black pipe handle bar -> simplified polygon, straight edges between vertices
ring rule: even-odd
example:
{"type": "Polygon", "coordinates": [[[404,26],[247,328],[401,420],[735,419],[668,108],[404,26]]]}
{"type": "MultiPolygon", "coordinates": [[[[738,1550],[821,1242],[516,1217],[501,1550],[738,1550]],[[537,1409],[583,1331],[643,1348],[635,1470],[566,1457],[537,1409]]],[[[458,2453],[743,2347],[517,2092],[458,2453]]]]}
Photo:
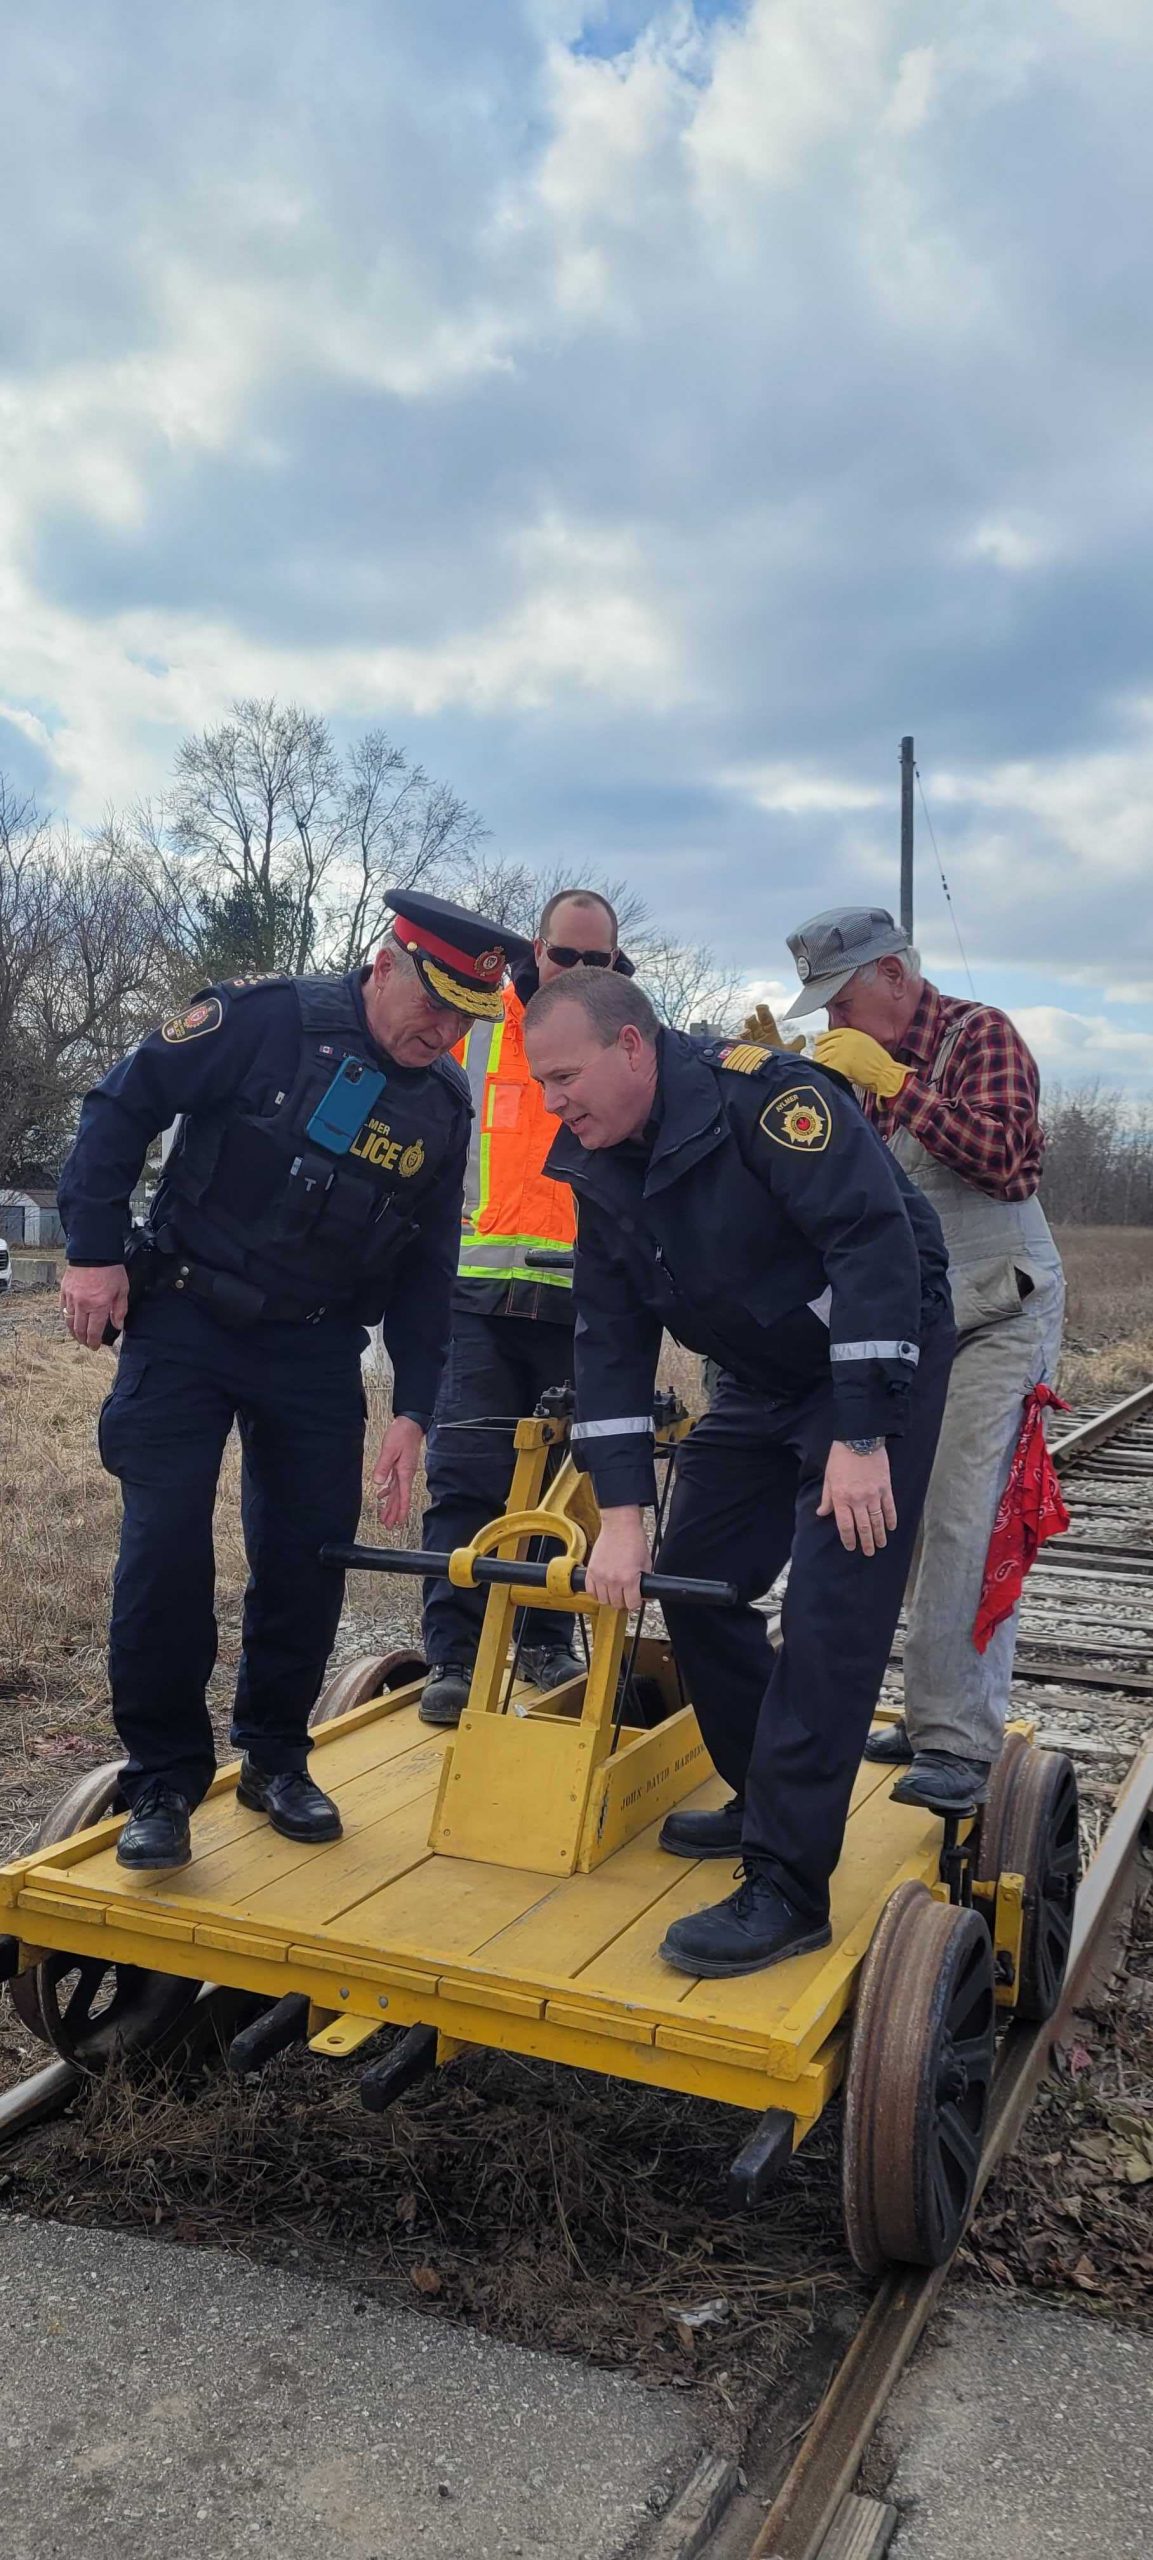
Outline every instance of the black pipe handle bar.
{"type": "MultiPolygon", "coordinates": [[[[446,1576],[449,1564],[449,1553],[377,1548],[354,1544],[328,1544],[321,1548],[321,1560],[348,1570],[374,1571],[426,1576],[446,1576]]],[[[727,1582],[645,1573],[640,1578],[640,1593],[645,1600],[666,1600],[698,1605],[735,1606],[738,1598],[736,1586],[727,1582]]],[[[508,1584],[547,1589],[547,1564],[485,1555],[475,1560],[474,1570],[477,1584],[508,1584]]],[[[571,1574],[574,1593],[585,1591],[585,1569],[577,1565],[571,1574]]]]}
{"type": "Polygon", "coordinates": [[[562,1270],[572,1273],[574,1266],[574,1255],[571,1248],[527,1248],[524,1259],[527,1265],[533,1268],[562,1270]]]}

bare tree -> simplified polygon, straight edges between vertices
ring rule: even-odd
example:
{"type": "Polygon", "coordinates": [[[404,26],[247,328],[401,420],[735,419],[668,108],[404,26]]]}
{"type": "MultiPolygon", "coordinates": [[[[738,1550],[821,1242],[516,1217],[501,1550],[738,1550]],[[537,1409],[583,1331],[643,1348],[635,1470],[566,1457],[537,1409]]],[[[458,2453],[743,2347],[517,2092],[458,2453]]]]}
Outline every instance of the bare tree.
{"type": "Polygon", "coordinates": [[[154,891],[112,820],[90,844],[78,844],[47,821],[31,802],[14,803],[0,779],[0,1172],[10,1180],[21,1167],[50,1165],[66,1143],[79,1097],[91,1082],[140,1038],[166,1006],[172,991],[172,949],[154,891]]]}
{"type": "Polygon", "coordinates": [[[718,1026],[726,1025],[740,1008],[739,999],[745,973],[724,967],[707,946],[684,946],[656,935],[636,952],[638,977],[663,1020],[680,1029],[702,1020],[718,1026]]]}
{"type": "Polygon", "coordinates": [[[222,951],[243,969],[347,969],[370,951],[383,932],[387,891],[419,884],[446,891],[483,836],[480,819],[449,786],[435,782],[378,728],[364,734],[341,763],[325,720],[292,704],[247,698],[233,704],[228,721],[182,743],[170,801],[137,811],[139,841],[160,864],[181,937],[198,975],[231,974],[218,966],[222,951]]]}
{"type": "Polygon", "coordinates": [[[476,862],[485,831],[477,814],[446,785],[435,783],[377,728],[358,740],[349,753],[345,772],[340,853],[329,880],[324,939],[327,966],[350,969],[380,941],[384,930],[388,889],[424,886],[444,892],[476,862]]]}
{"type": "Polygon", "coordinates": [[[1153,1225],[1153,1107],[1128,1101],[1119,1091],[1090,1082],[1068,1089],[1056,1083],[1046,1087],[1041,1108],[1046,1138],[1040,1195],[1048,1216],[1057,1224],[1153,1225]]]}

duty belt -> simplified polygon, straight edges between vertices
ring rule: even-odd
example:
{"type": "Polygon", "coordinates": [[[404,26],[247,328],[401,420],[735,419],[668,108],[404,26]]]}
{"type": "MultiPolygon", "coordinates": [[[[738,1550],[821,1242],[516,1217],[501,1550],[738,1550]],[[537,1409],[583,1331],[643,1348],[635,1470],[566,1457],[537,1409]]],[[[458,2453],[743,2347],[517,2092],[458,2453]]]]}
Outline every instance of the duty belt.
{"type": "Polygon", "coordinates": [[[156,1256],[148,1293],[163,1291],[183,1293],[204,1305],[224,1325],[238,1330],[262,1321],[316,1324],[331,1311],[326,1305],[308,1307],[296,1300],[279,1299],[234,1274],[199,1265],[182,1256],[156,1256]]]}

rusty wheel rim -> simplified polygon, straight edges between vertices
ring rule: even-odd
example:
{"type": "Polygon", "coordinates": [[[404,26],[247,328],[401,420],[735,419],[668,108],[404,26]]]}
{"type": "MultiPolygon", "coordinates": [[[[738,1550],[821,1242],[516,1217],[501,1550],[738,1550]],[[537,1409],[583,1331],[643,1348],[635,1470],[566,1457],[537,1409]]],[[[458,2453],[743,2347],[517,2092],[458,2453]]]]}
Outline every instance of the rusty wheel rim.
{"type": "Polygon", "coordinates": [[[1079,1803],[1075,1767],[1066,1755],[1031,1749],[1020,1764],[1001,1835],[1000,1869],[1021,1874],[1025,1877],[1025,1907],[1016,2015],[1037,2023],[1054,2014],[1066,1972],[1080,1869],[1079,1803]]]}
{"type": "MultiPolygon", "coordinates": [[[[157,2042],[196,2000],[200,1982],[56,1950],[9,1984],[14,2009],[30,2032],[80,2069],[100,2070],[115,2052],[144,2051],[157,2042]]],[[[116,1760],[84,1773],[46,1815],[32,1844],[35,1849],[50,1847],[101,1820],[116,1808],[122,1762],[116,1760]]]]}
{"type": "Polygon", "coordinates": [[[413,1649],[398,1648],[382,1656],[370,1655],[357,1658],[341,1667],[324,1688],[311,1711],[308,1721],[310,1730],[373,1699],[426,1678],[428,1666],[422,1655],[413,1649]]]}
{"type": "Polygon", "coordinates": [[[1031,1748],[1024,1735],[1018,1732],[1011,1732],[1006,1735],[990,1781],[986,1802],[981,1811],[976,1871],[982,1881],[994,1881],[1008,1865],[1001,1848],[1006,1820],[1023,1760],[1029,1755],[1031,1748]]]}
{"type": "Polygon", "coordinates": [[[976,2182],[993,2066],[995,2013],[992,1951],[987,1930],[976,1913],[939,1903],[918,1883],[898,1887],[882,1914],[858,1986],[845,2095],[843,2189],[846,2230],[855,2264],[870,2275],[889,2262],[935,2266],[949,2258],[965,2226],[976,2182]]]}

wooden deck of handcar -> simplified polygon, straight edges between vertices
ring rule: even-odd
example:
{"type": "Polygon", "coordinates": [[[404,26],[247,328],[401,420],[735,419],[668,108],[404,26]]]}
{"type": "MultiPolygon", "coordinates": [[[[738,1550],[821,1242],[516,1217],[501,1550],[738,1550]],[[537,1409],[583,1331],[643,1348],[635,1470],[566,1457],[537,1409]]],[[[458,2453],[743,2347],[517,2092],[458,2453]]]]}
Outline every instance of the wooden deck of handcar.
{"type": "MultiPolygon", "coordinates": [[[[312,1737],[314,1775],[340,1803],[345,1837],[321,1848],[292,1844],[236,1802],[236,1766],[223,1770],[193,1821],[193,1862],[176,1874],[135,1877],[116,1864],[114,1820],[0,1869],[0,1924],[33,1944],[266,1993],[306,1992],[314,2006],[313,2049],[345,2055],[383,2025],[434,2024],[446,2043],[495,2046],[752,2108],[783,2107],[794,2116],[799,2141],[839,2082],[854,1978],[885,1900],[902,1879],[917,1878],[939,1891],[940,1820],[890,1802],[888,1768],[862,1766],[833,1893],[832,1947],[743,1979],[699,1983],[661,1963],[657,1950],[669,1922],[729,1889],[725,1865],[686,1863],[659,1851],[656,1819],[591,1872],[562,1877],[430,1851],[428,1841],[443,1753],[453,1737],[420,1724],[417,1683],[319,1727],[312,1737]]],[[[713,1776],[685,1801],[705,1806],[725,1800],[724,1784],[713,1776]]]]}

